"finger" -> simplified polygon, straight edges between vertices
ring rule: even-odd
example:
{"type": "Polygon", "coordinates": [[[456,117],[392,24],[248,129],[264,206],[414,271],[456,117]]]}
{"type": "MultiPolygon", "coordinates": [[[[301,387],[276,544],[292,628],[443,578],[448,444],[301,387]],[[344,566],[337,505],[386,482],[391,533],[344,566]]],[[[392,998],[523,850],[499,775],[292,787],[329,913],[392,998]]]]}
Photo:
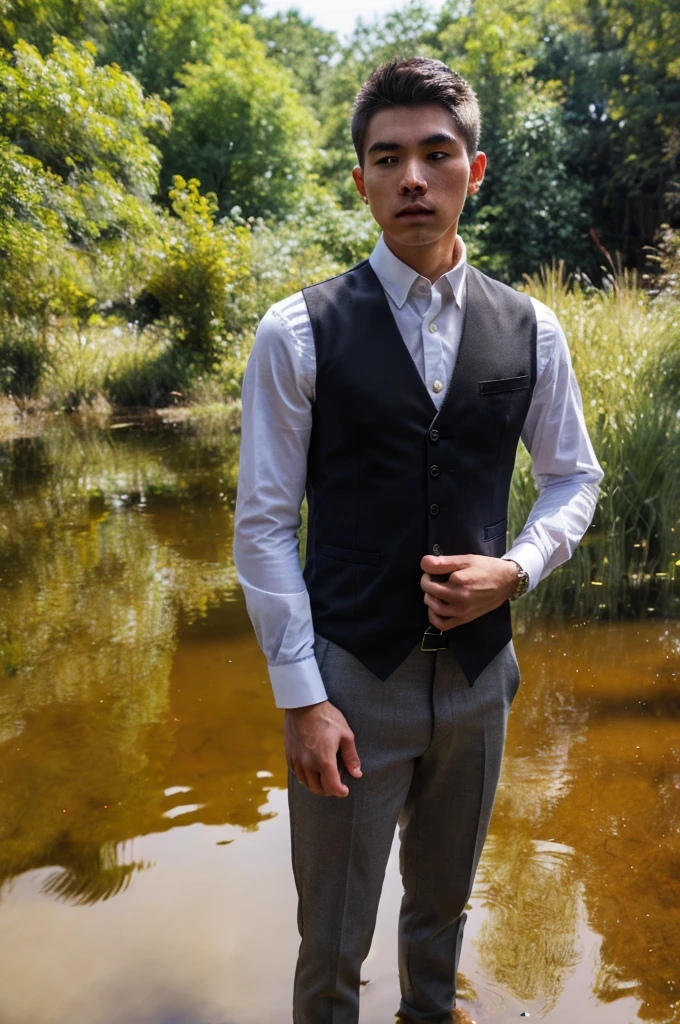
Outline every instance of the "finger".
{"type": "Polygon", "coordinates": [[[321,780],[320,773],[306,766],[305,771],[307,781],[307,785],[311,792],[312,792],[319,796],[323,796],[325,795],[321,780]]]}
{"type": "Polygon", "coordinates": [[[423,591],[433,593],[436,591],[432,588],[439,588],[443,594],[445,583],[435,581],[430,574],[423,573],[421,577],[420,586],[423,591]]]}
{"type": "Polygon", "coordinates": [[[458,570],[451,574],[450,579],[450,584],[455,587],[466,586],[476,581],[479,577],[479,572],[473,567],[469,566],[458,570]]]}
{"type": "Polygon", "coordinates": [[[449,604],[441,601],[429,594],[425,594],[424,599],[424,603],[434,612],[439,616],[443,618],[455,617],[456,612],[449,604]]]}
{"type": "Polygon", "coordinates": [[[461,595],[449,595],[446,601],[442,601],[438,598],[428,593],[424,593],[424,603],[442,617],[459,617],[466,614],[469,610],[470,605],[469,596],[469,592],[461,592],[461,595]]]}
{"type": "Polygon", "coordinates": [[[466,567],[470,564],[469,556],[443,556],[425,555],[421,561],[420,566],[423,571],[429,574],[436,575],[455,572],[466,567]]]}
{"type": "Polygon", "coordinates": [[[430,609],[428,612],[428,618],[431,624],[443,632],[445,632],[459,625],[463,624],[464,619],[457,617],[451,617],[443,618],[430,609]]]}
{"type": "Polygon", "coordinates": [[[291,761],[291,769],[296,778],[301,785],[307,787],[307,782],[306,775],[303,768],[301,766],[298,761],[291,761]]]}
{"type": "Polygon", "coordinates": [[[323,765],[321,769],[321,784],[323,788],[324,795],[328,796],[345,797],[349,794],[349,790],[347,786],[342,783],[337,763],[338,762],[334,761],[323,765]]]}
{"type": "Polygon", "coordinates": [[[342,738],[340,744],[340,753],[346,770],[355,778],[360,778],[362,775],[360,759],[357,752],[355,744],[354,736],[351,734],[342,738]]]}
{"type": "Polygon", "coordinates": [[[425,573],[421,578],[421,588],[424,592],[432,595],[443,601],[447,601],[458,595],[458,587],[453,582],[454,576],[451,583],[441,583],[434,580],[425,573]]]}

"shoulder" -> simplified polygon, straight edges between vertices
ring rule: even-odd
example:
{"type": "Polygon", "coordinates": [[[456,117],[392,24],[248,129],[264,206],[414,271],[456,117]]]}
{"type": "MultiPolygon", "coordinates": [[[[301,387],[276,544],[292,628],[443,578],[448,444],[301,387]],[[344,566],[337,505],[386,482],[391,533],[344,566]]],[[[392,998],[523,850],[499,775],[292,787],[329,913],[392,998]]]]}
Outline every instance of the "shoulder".
{"type": "Polygon", "coordinates": [[[305,297],[312,295],[317,292],[326,290],[333,291],[340,289],[347,285],[351,287],[353,281],[365,271],[372,273],[369,260],[366,259],[345,271],[309,286],[303,289],[301,294],[305,297]]]}
{"type": "Polygon", "coordinates": [[[273,387],[278,391],[299,390],[306,394],[313,395],[315,374],[315,352],[313,335],[305,301],[302,292],[298,291],[269,307],[261,319],[257,329],[244,380],[246,388],[257,382],[260,386],[273,387]]]}
{"type": "Polygon", "coordinates": [[[474,277],[478,285],[491,296],[496,299],[502,298],[512,303],[526,307],[528,303],[528,296],[523,292],[491,277],[469,263],[466,269],[466,276],[469,274],[474,277]]]}
{"type": "Polygon", "coordinates": [[[372,292],[371,284],[378,286],[378,281],[367,259],[346,271],[304,289],[303,294],[307,309],[316,331],[320,325],[335,322],[336,316],[342,316],[350,308],[350,304],[362,295],[372,292]]]}
{"type": "Polygon", "coordinates": [[[270,306],[262,318],[258,327],[257,336],[264,335],[268,338],[279,337],[289,334],[294,336],[300,331],[304,331],[309,325],[309,319],[306,305],[302,291],[298,291],[270,306]]]}
{"type": "Polygon", "coordinates": [[[298,291],[269,307],[261,319],[256,332],[252,353],[252,357],[257,360],[283,360],[290,362],[293,357],[297,361],[305,361],[313,356],[313,337],[307,308],[302,292],[298,291]]]}

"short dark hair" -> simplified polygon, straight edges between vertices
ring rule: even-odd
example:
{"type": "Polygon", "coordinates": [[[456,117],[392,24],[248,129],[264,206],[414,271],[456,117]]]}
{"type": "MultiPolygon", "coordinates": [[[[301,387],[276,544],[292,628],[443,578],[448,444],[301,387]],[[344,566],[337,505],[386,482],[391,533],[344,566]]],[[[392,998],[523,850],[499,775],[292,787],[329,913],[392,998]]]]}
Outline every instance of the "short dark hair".
{"type": "Polygon", "coordinates": [[[463,135],[470,162],[476,157],[480,137],[481,117],[477,97],[465,79],[440,60],[416,56],[406,59],[394,59],[378,67],[363,84],[356,97],[351,124],[352,137],[359,162],[363,167],[366,136],[370,121],[380,110],[395,106],[415,106],[435,103],[441,105],[453,116],[463,135]]]}

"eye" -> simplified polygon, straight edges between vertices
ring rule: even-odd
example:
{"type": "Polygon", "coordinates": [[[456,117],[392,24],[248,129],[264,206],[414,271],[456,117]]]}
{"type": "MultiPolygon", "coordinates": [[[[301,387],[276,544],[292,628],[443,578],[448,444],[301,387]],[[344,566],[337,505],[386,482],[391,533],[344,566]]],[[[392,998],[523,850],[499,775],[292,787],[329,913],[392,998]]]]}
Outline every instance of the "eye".
{"type": "Polygon", "coordinates": [[[449,154],[443,151],[436,151],[428,154],[428,159],[435,160],[439,160],[443,158],[448,156],[449,154]]]}
{"type": "Polygon", "coordinates": [[[375,164],[381,164],[386,165],[393,161],[397,162],[396,161],[397,157],[390,155],[391,156],[386,156],[377,160],[375,164]]]}

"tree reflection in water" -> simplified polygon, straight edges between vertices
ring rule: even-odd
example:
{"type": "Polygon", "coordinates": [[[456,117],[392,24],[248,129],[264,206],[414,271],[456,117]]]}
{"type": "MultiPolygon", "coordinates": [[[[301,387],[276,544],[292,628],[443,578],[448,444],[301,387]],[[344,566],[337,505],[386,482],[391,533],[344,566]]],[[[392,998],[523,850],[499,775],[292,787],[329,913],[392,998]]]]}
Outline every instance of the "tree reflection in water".
{"type": "Polygon", "coordinates": [[[235,601],[235,575],[230,558],[234,489],[235,438],[231,435],[136,431],[127,435],[65,429],[1,448],[2,502],[0,509],[0,659],[4,670],[0,698],[0,888],[14,876],[37,867],[61,865],[64,871],[49,878],[45,891],[74,902],[88,902],[120,892],[141,864],[118,864],[117,851],[130,838],[196,821],[256,827],[270,779],[259,783],[260,799],[253,794],[252,763],[271,768],[275,784],[286,784],[281,763],[279,719],[263,683],[265,666],[253,654],[245,612],[235,601]],[[192,631],[200,621],[203,641],[211,629],[233,640],[233,665],[213,662],[201,643],[192,656],[192,631]],[[200,808],[177,819],[172,816],[175,798],[164,794],[176,784],[192,789],[190,802],[200,808]],[[206,667],[199,694],[182,685],[203,659],[206,667]],[[247,651],[249,666],[245,671],[238,651],[247,651]],[[185,638],[186,650],[177,654],[179,635],[185,638]]]}

